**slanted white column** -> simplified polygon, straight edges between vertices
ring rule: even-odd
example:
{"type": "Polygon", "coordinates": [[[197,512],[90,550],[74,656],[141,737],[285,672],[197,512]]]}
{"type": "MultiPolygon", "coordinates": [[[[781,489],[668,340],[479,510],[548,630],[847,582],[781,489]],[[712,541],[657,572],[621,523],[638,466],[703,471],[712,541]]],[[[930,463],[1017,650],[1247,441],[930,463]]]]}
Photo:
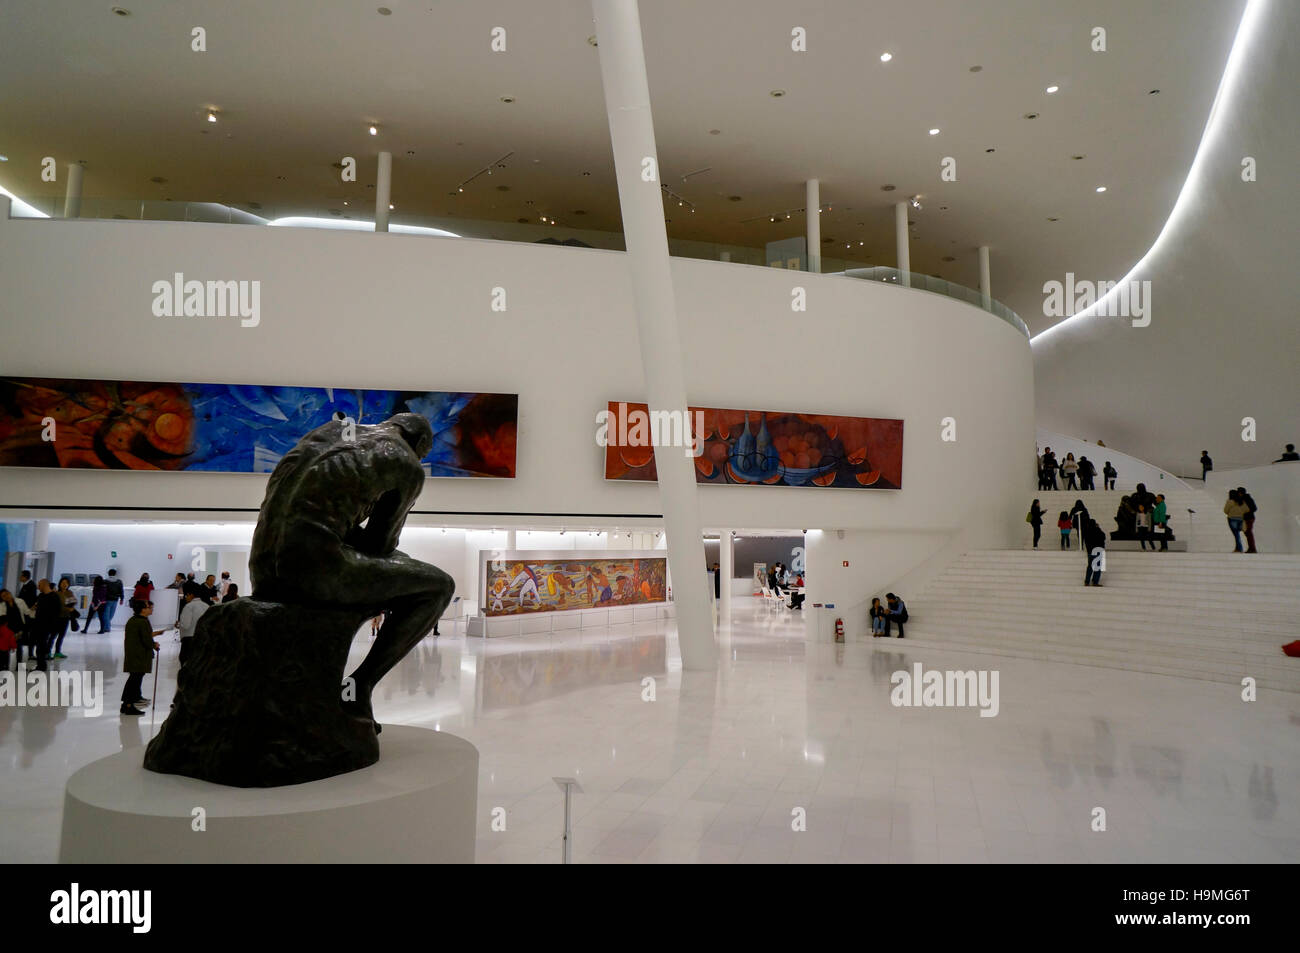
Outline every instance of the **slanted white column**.
{"type": "Polygon", "coordinates": [[[79,163],[72,163],[67,168],[67,177],[63,215],[65,219],[79,217],[81,204],[84,169],[79,163]]]}
{"type": "Polygon", "coordinates": [[[991,310],[992,297],[991,292],[990,265],[990,247],[982,244],[979,248],[979,278],[980,284],[979,288],[982,298],[982,307],[986,310],[991,310]]]}
{"type": "Polygon", "coordinates": [[[911,287],[910,260],[910,241],[908,227],[908,218],[909,202],[903,201],[895,204],[897,261],[897,267],[900,273],[900,283],[907,287],[911,287]]]}
{"type": "MultiPolygon", "coordinates": [[[[647,398],[650,411],[686,412],[687,404],[680,339],[661,198],[661,182],[651,111],[637,0],[593,0],[602,80],[614,158],[647,398]]],[[[707,671],[717,665],[694,464],[687,448],[658,445],[654,447],[683,668],[707,671]]]]}
{"type": "Polygon", "coordinates": [[[381,151],[378,155],[376,190],[375,227],[376,232],[388,232],[390,196],[391,192],[391,179],[392,159],[391,152],[381,151]]]}
{"type": "Polygon", "coordinates": [[[806,200],[805,211],[806,219],[807,271],[820,274],[821,262],[820,249],[821,245],[820,228],[820,200],[819,179],[811,178],[806,181],[806,200]]]}
{"type": "Polygon", "coordinates": [[[720,595],[720,620],[725,621],[729,620],[732,606],[732,578],[734,574],[734,543],[731,529],[723,529],[720,534],[719,557],[720,595]]]}

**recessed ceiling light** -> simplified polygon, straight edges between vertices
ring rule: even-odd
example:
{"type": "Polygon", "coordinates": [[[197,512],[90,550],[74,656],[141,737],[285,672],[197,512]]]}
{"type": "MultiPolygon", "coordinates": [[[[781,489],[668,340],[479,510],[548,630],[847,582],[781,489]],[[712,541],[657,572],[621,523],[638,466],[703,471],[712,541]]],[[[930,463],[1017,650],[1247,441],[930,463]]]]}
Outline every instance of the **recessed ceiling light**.
{"type": "Polygon", "coordinates": [[[722,131],[719,129],[712,129],[708,131],[710,135],[719,135],[722,131]]]}
{"type": "Polygon", "coordinates": [[[890,192],[895,190],[897,187],[891,184],[881,186],[881,190],[886,192],[890,192]]]}
{"type": "Polygon", "coordinates": [[[957,259],[953,256],[943,256],[941,260],[945,262],[952,262],[957,259]]]}
{"type": "Polygon", "coordinates": [[[507,95],[500,97],[500,101],[507,104],[511,104],[515,101],[515,97],[507,95]]]}
{"type": "Polygon", "coordinates": [[[389,210],[393,210],[395,207],[391,202],[389,205],[389,210]]]}
{"type": "Polygon", "coordinates": [[[506,185],[500,185],[496,187],[497,191],[504,192],[510,191],[510,186],[506,185]]]}
{"type": "Polygon", "coordinates": [[[1103,193],[1107,191],[1107,186],[1098,186],[1095,191],[1099,193],[1103,193]]]}
{"type": "Polygon", "coordinates": [[[1160,94],[1160,89],[1153,89],[1149,91],[1148,95],[1160,94]]]}
{"type": "Polygon", "coordinates": [[[1046,88],[1046,93],[1050,94],[1054,94],[1059,90],[1059,86],[1054,85],[1046,88]]]}
{"type": "Polygon", "coordinates": [[[1039,114],[1035,113],[1028,113],[1024,115],[1024,119],[1030,120],[1038,118],[1039,114]]]}
{"type": "Polygon", "coordinates": [[[580,174],[585,177],[589,177],[592,173],[589,171],[584,171],[580,174]]]}
{"type": "Polygon", "coordinates": [[[1085,158],[1085,155],[1081,154],[1071,155],[1071,160],[1081,160],[1085,158]]]}
{"type": "Polygon", "coordinates": [[[207,114],[207,121],[210,123],[217,123],[217,118],[216,113],[210,110],[207,114]]]}
{"type": "Polygon", "coordinates": [[[377,12],[383,16],[387,16],[391,15],[392,11],[389,7],[377,7],[377,12]]]}
{"type": "Polygon", "coordinates": [[[985,152],[987,153],[991,153],[995,152],[995,148],[986,148],[985,152]]]}
{"type": "Polygon", "coordinates": [[[371,136],[377,136],[378,130],[375,125],[370,125],[368,131],[371,136]]]}
{"type": "Polygon", "coordinates": [[[119,6],[115,6],[110,9],[115,14],[123,17],[131,15],[131,11],[125,8],[119,6]]]}
{"type": "Polygon", "coordinates": [[[934,136],[940,134],[940,129],[936,128],[931,128],[929,131],[929,135],[934,136]]]}
{"type": "Polygon", "coordinates": [[[594,47],[598,47],[597,36],[595,35],[590,35],[587,39],[588,44],[594,47]]]}
{"type": "Polygon", "coordinates": [[[880,58],[881,62],[887,63],[892,60],[892,53],[886,52],[881,54],[880,58]]]}
{"type": "Polygon", "coordinates": [[[343,203],[344,206],[349,206],[349,202],[345,200],[343,203]]]}
{"type": "Polygon", "coordinates": [[[581,209],[576,209],[578,210],[573,210],[572,214],[576,216],[583,216],[587,214],[585,210],[581,209]]]}
{"type": "Polygon", "coordinates": [[[770,91],[769,95],[774,98],[780,98],[786,96],[786,91],[783,89],[774,89],[770,91]]]}
{"type": "Polygon", "coordinates": [[[166,178],[159,176],[155,176],[150,179],[151,183],[160,184],[164,184],[168,181],[166,178]]]}
{"type": "Polygon", "coordinates": [[[407,150],[406,154],[411,157],[414,157],[416,153],[415,152],[414,150],[407,150]]]}
{"type": "Polygon", "coordinates": [[[5,162],[9,161],[7,156],[3,155],[0,155],[0,162],[5,162]]]}
{"type": "Polygon", "coordinates": [[[1050,222],[1054,222],[1059,221],[1059,217],[1049,217],[1046,219],[1050,222]]]}
{"type": "Polygon", "coordinates": [[[949,206],[939,206],[939,211],[944,211],[948,210],[949,206]]]}
{"type": "Polygon", "coordinates": [[[738,195],[732,195],[728,196],[728,200],[734,202],[738,202],[742,201],[742,197],[738,195]]]}
{"type": "Polygon", "coordinates": [[[976,73],[982,71],[983,67],[979,65],[976,65],[969,68],[969,72],[976,73]]]}

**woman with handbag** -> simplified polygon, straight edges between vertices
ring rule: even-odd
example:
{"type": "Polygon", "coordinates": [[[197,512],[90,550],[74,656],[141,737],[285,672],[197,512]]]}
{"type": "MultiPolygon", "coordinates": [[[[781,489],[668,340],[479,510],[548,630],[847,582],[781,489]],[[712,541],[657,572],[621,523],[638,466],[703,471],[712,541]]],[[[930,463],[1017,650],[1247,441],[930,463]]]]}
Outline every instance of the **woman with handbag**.
{"type": "Polygon", "coordinates": [[[1025,520],[1031,524],[1033,532],[1033,549],[1037,550],[1040,539],[1043,522],[1043,515],[1044,511],[1040,507],[1038,499],[1034,499],[1025,520]]]}
{"type": "Polygon", "coordinates": [[[63,605],[58,628],[46,655],[52,659],[64,659],[68,657],[61,652],[62,643],[70,625],[77,631],[77,626],[75,621],[80,615],[76,608],[78,597],[71,591],[69,578],[65,577],[60,579],[57,588],[57,593],[63,605]]]}

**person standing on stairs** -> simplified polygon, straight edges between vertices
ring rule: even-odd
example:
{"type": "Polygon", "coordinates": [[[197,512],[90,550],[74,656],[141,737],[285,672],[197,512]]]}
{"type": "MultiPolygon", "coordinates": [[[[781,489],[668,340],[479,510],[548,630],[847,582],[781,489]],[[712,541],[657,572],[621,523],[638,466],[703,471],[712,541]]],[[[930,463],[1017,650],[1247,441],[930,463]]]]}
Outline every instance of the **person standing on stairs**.
{"type": "Polygon", "coordinates": [[[1241,534],[1245,515],[1249,514],[1249,508],[1241,501],[1237,490],[1233,489],[1229,491],[1228,499],[1223,510],[1228,522],[1229,528],[1234,537],[1235,545],[1233,552],[1242,553],[1241,534]]]}
{"type": "Polygon", "coordinates": [[[1169,532],[1167,508],[1164,495],[1156,494],[1156,503],[1152,512],[1153,527],[1160,536],[1162,552],[1168,552],[1168,536],[1169,532]]]}
{"type": "Polygon", "coordinates": [[[1072,452],[1067,454],[1065,459],[1061,466],[1062,477],[1066,480],[1066,485],[1062,488],[1067,490],[1071,489],[1078,490],[1079,488],[1076,478],[1079,470],[1079,466],[1072,452]]]}
{"type": "Polygon", "coordinates": [[[1040,506],[1038,499],[1034,499],[1025,520],[1031,524],[1033,533],[1033,549],[1037,550],[1040,539],[1044,512],[1040,506]]]}
{"type": "Polygon", "coordinates": [[[1096,469],[1094,464],[1085,456],[1081,456],[1078,463],[1078,472],[1081,490],[1088,491],[1095,491],[1095,481],[1096,469]]]}
{"type": "Polygon", "coordinates": [[[1103,468],[1104,488],[1107,492],[1115,488],[1115,480],[1117,476],[1117,470],[1111,465],[1110,461],[1106,461],[1103,468]]]}
{"type": "Polygon", "coordinates": [[[1202,467],[1202,481],[1205,481],[1207,473],[1213,470],[1213,462],[1208,453],[1208,450],[1203,450],[1200,459],[1200,463],[1202,467]]]}
{"type": "Polygon", "coordinates": [[[1146,551],[1148,542],[1151,542],[1151,551],[1155,551],[1154,541],[1152,537],[1152,514],[1148,512],[1142,504],[1138,504],[1135,519],[1135,532],[1141,544],[1142,551],[1146,551]]]}
{"type": "Polygon", "coordinates": [[[1045,490],[1057,490],[1056,479],[1055,475],[1058,465],[1054,454],[1050,448],[1045,448],[1043,457],[1044,487],[1045,490]]]}
{"type": "Polygon", "coordinates": [[[1090,514],[1087,508],[1081,499],[1076,499],[1069,513],[1072,526],[1078,531],[1079,537],[1081,540],[1085,522],[1090,518],[1090,514]]]}
{"type": "Polygon", "coordinates": [[[1068,511],[1060,511],[1057,525],[1060,532],[1062,550],[1070,550],[1069,541],[1072,525],[1068,511]]]}
{"type": "Polygon", "coordinates": [[[1082,534],[1081,543],[1088,556],[1086,565],[1084,586],[1090,586],[1101,587],[1101,577],[1104,566],[1104,559],[1106,539],[1106,534],[1103,528],[1095,521],[1089,519],[1082,534]]]}
{"type": "Polygon", "coordinates": [[[1238,497],[1242,504],[1247,507],[1248,512],[1243,518],[1244,533],[1247,543],[1247,554],[1258,554],[1253,533],[1253,528],[1256,516],[1257,506],[1254,500],[1244,487],[1237,487],[1238,497]]]}

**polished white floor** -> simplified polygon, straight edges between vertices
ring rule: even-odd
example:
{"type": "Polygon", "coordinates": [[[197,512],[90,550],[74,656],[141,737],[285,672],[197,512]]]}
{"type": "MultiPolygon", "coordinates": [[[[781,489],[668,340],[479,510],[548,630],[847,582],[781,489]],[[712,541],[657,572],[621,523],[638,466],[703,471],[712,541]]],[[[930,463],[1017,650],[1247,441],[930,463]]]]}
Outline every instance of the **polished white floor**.
{"type": "MultiPolygon", "coordinates": [[[[1247,703],[1234,685],[1023,659],[970,655],[892,640],[843,645],[807,643],[802,620],[739,599],[732,623],[722,629],[722,661],[716,674],[682,673],[672,628],[621,625],[610,630],[489,640],[428,639],[381,685],[375,707],[382,720],[454,731],[481,749],[478,861],[559,863],[563,797],[551,778],[577,776],[585,792],[575,797],[574,862],[1297,862],[1300,856],[1300,694],[1270,691],[1247,703]],[[928,669],[998,669],[1001,713],[982,719],[975,709],[897,708],[890,704],[890,675],[919,661],[928,669]],[[1098,807],[1106,812],[1105,832],[1090,829],[1098,807]],[[643,701],[645,677],[655,678],[655,701],[643,701]],[[494,808],[504,808],[505,831],[492,830],[494,808]],[[791,830],[796,813],[806,815],[806,831],[791,830]]],[[[0,709],[0,860],[52,862],[57,853],[63,781],[82,764],[124,748],[139,748],[156,732],[175,684],[175,643],[166,640],[156,718],[122,719],[114,702],[122,688],[120,628],[111,636],[69,635],[62,667],[105,669],[109,704],[98,719],[62,709],[0,709]]],[[[370,640],[360,635],[353,651],[358,659],[370,640]]]]}

